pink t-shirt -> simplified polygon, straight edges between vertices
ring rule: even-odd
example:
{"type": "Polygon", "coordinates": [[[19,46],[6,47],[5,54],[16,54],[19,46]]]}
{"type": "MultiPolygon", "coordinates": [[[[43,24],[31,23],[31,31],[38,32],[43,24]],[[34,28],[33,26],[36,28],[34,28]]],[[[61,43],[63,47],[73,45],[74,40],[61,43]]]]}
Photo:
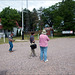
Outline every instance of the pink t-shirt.
{"type": "Polygon", "coordinates": [[[41,34],[39,38],[39,45],[42,47],[47,47],[48,45],[48,43],[49,39],[47,35],[41,34]]]}

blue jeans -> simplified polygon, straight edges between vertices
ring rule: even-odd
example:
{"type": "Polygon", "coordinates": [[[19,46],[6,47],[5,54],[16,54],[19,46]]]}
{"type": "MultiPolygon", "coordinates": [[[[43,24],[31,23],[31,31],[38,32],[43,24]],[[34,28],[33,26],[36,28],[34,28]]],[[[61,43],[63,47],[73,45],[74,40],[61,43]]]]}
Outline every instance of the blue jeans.
{"type": "Polygon", "coordinates": [[[47,48],[49,47],[41,47],[40,45],[40,51],[41,49],[40,55],[40,59],[43,60],[43,57],[45,62],[47,59],[47,48]]]}
{"type": "Polygon", "coordinates": [[[9,40],[9,44],[10,46],[9,51],[12,51],[13,45],[14,44],[10,41],[9,40]]]}

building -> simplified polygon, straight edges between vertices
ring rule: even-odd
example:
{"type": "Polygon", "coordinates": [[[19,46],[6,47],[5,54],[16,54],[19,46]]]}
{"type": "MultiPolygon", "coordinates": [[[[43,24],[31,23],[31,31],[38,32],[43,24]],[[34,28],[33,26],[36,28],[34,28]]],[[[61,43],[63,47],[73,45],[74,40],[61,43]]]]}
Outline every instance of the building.
{"type": "Polygon", "coordinates": [[[48,36],[54,37],[53,36],[53,28],[51,26],[50,28],[48,24],[45,24],[45,28],[44,28],[46,31],[48,36]]]}
{"type": "Polygon", "coordinates": [[[53,28],[51,27],[46,27],[45,29],[47,33],[47,35],[53,37],[53,28]]]}
{"type": "MultiPolygon", "coordinates": [[[[11,34],[10,30],[4,30],[2,25],[1,22],[1,17],[0,20],[0,33],[5,34],[6,38],[9,34],[11,34]]],[[[17,27],[13,27],[13,32],[15,37],[18,29],[18,33],[21,29],[21,33],[22,31],[22,26],[21,28],[16,20],[16,23],[17,27]]]]}

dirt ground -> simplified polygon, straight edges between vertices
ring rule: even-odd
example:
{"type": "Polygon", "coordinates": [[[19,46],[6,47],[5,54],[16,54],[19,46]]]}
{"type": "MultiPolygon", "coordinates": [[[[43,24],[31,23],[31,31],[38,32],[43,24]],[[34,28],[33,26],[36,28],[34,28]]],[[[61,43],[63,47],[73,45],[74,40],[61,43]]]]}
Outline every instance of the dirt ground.
{"type": "Polygon", "coordinates": [[[30,42],[29,41],[27,42],[15,42],[13,43],[14,45],[13,51],[15,51],[11,53],[7,50],[9,50],[9,44],[1,44],[0,47],[0,75],[75,75],[75,38],[60,38],[56,39],[51,39],[48,43],[48,54],[47,52],[48,59],[49,61],[45,63],[46,62],[40,61],[39,55],[40,57],[40,53],[39,42],[40,41],[36,40],[37,48],[36,51],[35,49],[37,57],[33,57],[29,58],[31,57],[29,56],[31,52],[30,46],[30,42]]]}

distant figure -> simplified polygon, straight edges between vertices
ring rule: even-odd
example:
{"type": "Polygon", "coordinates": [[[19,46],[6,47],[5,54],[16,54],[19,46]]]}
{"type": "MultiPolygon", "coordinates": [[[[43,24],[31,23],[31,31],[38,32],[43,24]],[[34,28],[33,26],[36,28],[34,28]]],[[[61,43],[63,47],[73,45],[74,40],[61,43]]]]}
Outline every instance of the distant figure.
{"type": "MultiPolygon", "coordinates": [[[[35,43],[34,36],[34,32],[31,32],[30,41],[31,44],[35,43]]],[[[30,57],[32,56],[32,57],[36,56],[35,51],[35,50],[31,48],[31,52],[30,57]]]]}
{"type": "Polygon", "coordinates": [[[48,61],[47,56],[47,51],[49,38],[48,37],[46,34],[46,31],[44,30],[43,29],[42,33],[39,38],[40,51],[40,60],[42,61],[44,57],[44,62],[47,62],[48,61]]]}
{"type": "Polygon", "coordinates": [[[12,51],[13,45],[13,41],[16,41],[14,40],[13,39],[13,35],[15,34],[11,33],[8,38],[9,40],[9,46],[10,44],[9,52],[14,52],[12,51]]]}
{"type": "Polygon", "coordinates": [[[53,31],[50,31],[51,36],[53,39],[53,31]]]}

